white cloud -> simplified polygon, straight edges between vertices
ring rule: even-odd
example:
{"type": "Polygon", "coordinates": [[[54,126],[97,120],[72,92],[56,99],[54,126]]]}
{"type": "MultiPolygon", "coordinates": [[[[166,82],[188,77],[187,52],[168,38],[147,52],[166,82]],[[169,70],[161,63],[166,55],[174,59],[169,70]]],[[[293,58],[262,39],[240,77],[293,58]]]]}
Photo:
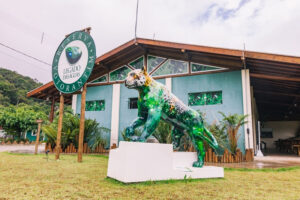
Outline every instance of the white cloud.
{"type": "MultiPolygon", "coordinates": [[[[297,43],[300,31],[299,23],[300,19],[300,0],[242,0],[215,0],[210,1],[188,0],[140,0],[138,26],[138,36],[152,39],[155,33],[155,39],[211,46],[242,49],[244,42],[248,50],[294,55],[299,56],[300,48],[297,43]]],[[[103,1],[89,0],[69,0],[63,1],[59,0],[49,1],[30,0],[26,1],[11,0],[1,4],[0,11],[0,24],[1,28],[0,37],[1,42],[41,59],[51,63],[53,55],[57,47],[66,34],[88,26],[92,26],[92,35],[96,43],[98,56],[126,42],[134,37],[134,29],[136,0],[123,1],[119,0],[103,1]],[[41,41],[42,32],[45,32],[43,45],[41,41]]],[[[51,80],[51,67],[26,58],[4,48],[0,46],[0,66],[16,70],[21,73],[38,79],[44,82],[51,80]],[[10,56],[19,58],[15,60],[10,56]]]]}

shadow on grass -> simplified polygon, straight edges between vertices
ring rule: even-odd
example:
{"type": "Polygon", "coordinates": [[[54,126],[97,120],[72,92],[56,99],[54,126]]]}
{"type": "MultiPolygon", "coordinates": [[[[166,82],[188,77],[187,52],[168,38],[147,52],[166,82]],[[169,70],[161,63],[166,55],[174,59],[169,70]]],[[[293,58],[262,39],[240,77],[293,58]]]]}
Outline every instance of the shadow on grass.
{"type": "MultiPolygon", "coordinates": [[[[161,185],[172,184],[181,183],[200,182],[215,182],[219,181],[226,180],[226,177],[222,178],[217,178],[197,179],[187,178],[180,180],[173,180],[175,179],[156,181],[150,181],[131,183],[124,183],[122,182],[109,177],[106,177],[104,180],[105,182],[110,183],[114,185],[128,186],[135,185],[146,185],[144,186],[153,185],[161,185]]],[[[250,172],[284,172],[289,171],[300,170],[300,166],[295,166],[295,167],[275,168],[252,169],[246,168],[224,168],[224,171],[230,171],[235,172],[233,171],[250,172]]]]}
{"type": "Polygon", "coordinates": [[[263,168],[259,169],[245,168],[224,168],[225,171],[235,171],[252,172],[282,172],[289,171],[300,170],[300,166],[295,166],[293,167],[274,168],[263,168]]]}
{"type": "MultiPolygon", "coordinates": [[[[45,156],[45,153],[39,153],[36,155],[33,153],[25,153],[9,152],[1,152],[1,153],[9,155],[27,156],[45,156]]],[[[83,156],[92,157],[96,157],[108,159],[108,155],[90,154],[83,154],[83,156]]],[[[65,155],[73,157],[77,156],[77,153],[71,154],[64,154],[62,153],[59,155],[63,156],[67,156],[65,155]]],[[[55,153],[49,153],[49,157],[51,155],[55,155],[55,153]]]]}
{"type": "Polygon", "coordinates": [[[23,156],[33,156],[46,155],[44,154],[39,154],[35,155],[34,153],[24,153],[10,152],[2,152],[2,154],[12,155],[23,156]]]}
{"type": "Polygon", "coordinates": [[[215,178],[207,179],[209,178],[197,179],[187,178],[180,180],[171,179],[167,180],[155,181],[135,182],[136,183],[124,183],[122,182],[109,177],[106,177],[104,180],[109,183],[116,185],[126,186],[137,185],[142,185],[146,186],[153,185],[164,185],[169,184],[182,183],[199,182],[205,182],[220,181],[225,179],[223,178],[215,178]]]}

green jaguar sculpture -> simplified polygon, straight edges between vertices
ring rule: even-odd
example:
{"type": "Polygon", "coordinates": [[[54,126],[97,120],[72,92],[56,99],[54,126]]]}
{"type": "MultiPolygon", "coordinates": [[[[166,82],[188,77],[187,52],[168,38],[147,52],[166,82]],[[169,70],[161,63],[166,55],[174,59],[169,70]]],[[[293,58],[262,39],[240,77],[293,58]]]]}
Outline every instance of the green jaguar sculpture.
{"type": "Polygon", "coordinates": [[[203,120],[200,114],[187,106],[174,95],[163,85],[156,81],[148,75],[144,67],[143,71],[139,69],[129,72],[125,82],[125,86],[130,89],[135,89],[139,92],[138,105],[138,118],[134,120],[130,126],[126,128],[125,135],[132,141],[144,142],[153,133],[161,119],[172,125],[172,139],[174,148],[179,148],[180,140],[183,135],[185,130],[188,133],[192,140],[197,153],[198,160],[193,163],[193,167],[202,167],[204,164],[205,151],[203,141],[205,141],[214,149],[218,150],[218,144],[212,133],[204,127],[203,120]],[[144,125],[143,131],[140,137],[134,135],[134,130],[138,127],[144,125]]]}

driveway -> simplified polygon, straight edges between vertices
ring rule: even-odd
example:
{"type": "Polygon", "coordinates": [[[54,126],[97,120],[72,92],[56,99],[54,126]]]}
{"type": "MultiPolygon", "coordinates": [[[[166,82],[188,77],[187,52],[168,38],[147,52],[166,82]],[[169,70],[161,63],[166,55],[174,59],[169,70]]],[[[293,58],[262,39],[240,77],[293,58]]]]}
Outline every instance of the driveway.
{"type": "MultiPolygon", "coordinates": [[[[5,152],[22,153],[34,153],[35,149],[35,144],[28,144],[24,145],[20,144],[14,145],[2,145],[1,143],[0,148],[0,152],[5,152]]],[[[39,144],[38,151],[38,153],[44,153],[45,151],[45,144],[43,143],[44,144],[39,144]]]]}

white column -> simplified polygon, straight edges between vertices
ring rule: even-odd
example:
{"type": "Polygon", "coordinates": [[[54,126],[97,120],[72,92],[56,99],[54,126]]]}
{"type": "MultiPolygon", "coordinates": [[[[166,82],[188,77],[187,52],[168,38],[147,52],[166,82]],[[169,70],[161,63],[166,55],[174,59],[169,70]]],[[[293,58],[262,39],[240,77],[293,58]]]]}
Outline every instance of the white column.
{"type": "Polygon", "coordinates": [[[74,114],[76,114],[77,100],[77,94],[74,94],[72,97],[72,109],[74,114]]]}
{"type": "Polygon", "coordinates": [[[120,98],[120,84],[113,84],[112,104],[112,108],[111,123],[111,131],[110,146],[112,146],[114,144],[118,145],[119,127],[119,116],[120,98]]]}
{"type": "Polygon", "coordinates": [[[166,78],[165,81],[165,85],[167,89],[171,92],[172,92],[172,78],[166,78]]]}
{"type": "Polygon", "coordinates": [[[243,105],[244,115],[246,115],[247,113],[248,117],[247,116],[246,121],[248,121],[245,125],[244,123],[245,142],[245,149],[252,148],[253,150],[253,131],[252,116],[251,97],[250,81],[249,70],[247,69],[243,70],[241,70],[242,80],[243,98],[243,105]],[[249,129],[249,134],[248,136],[247,129],[249,129]]]}

